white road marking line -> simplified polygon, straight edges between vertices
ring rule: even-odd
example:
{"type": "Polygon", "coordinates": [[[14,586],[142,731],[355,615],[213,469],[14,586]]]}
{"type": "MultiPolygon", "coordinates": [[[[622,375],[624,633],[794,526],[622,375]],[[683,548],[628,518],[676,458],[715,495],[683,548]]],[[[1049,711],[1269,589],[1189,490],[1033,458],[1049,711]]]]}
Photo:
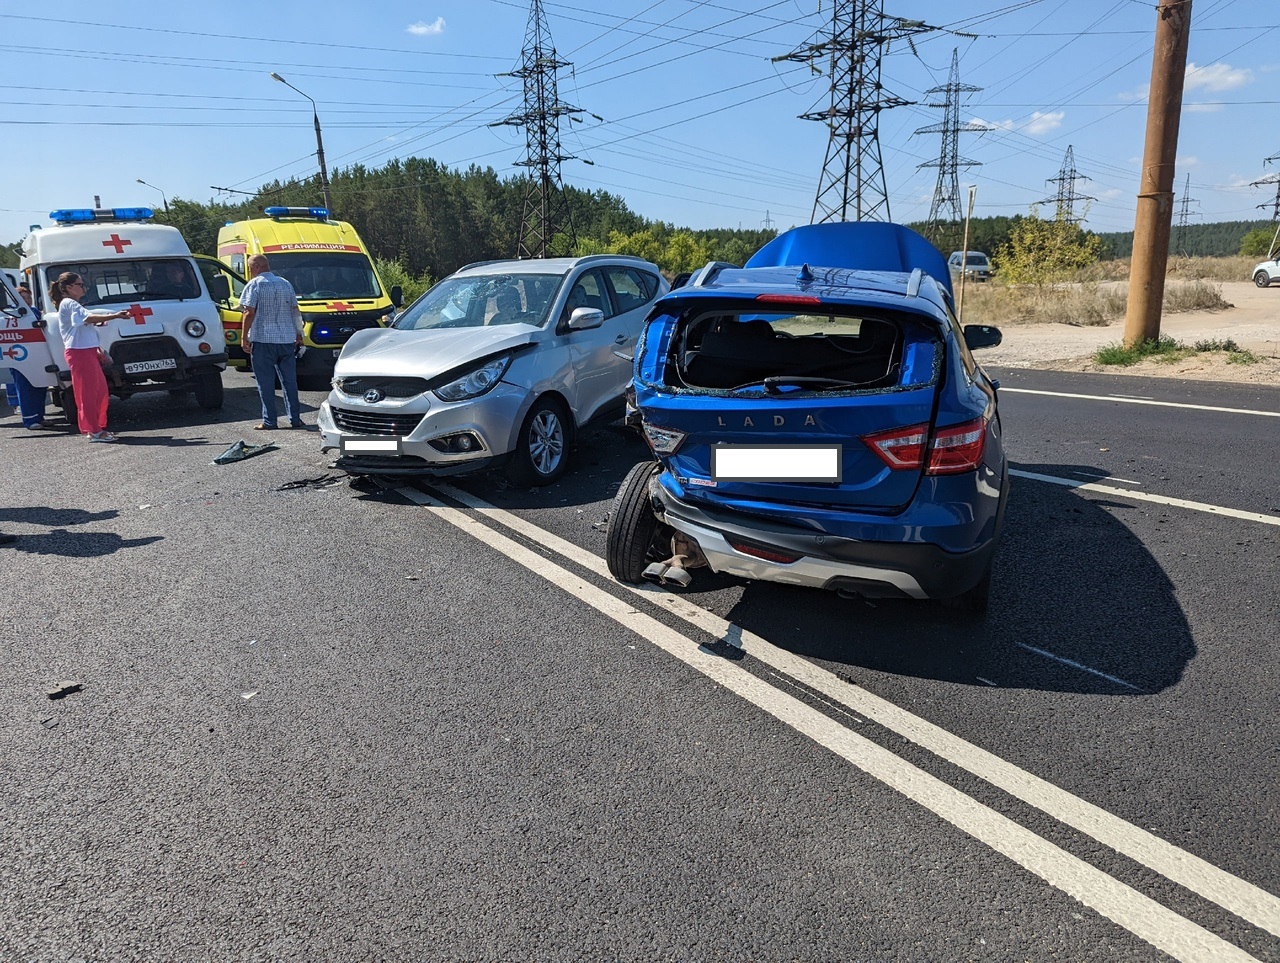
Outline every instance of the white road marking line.
{"type": "Polygon", "coordinates": [[[1208,411],[1270,417],[1280,417],[1280,411],[1268,411],[1149,400],[1140,398],[1111,395],[1094,395],[1015,388],[1000,386],[999,393],[1016,393],[1087,400],[1104,401],[1208,411]]]}
{"type": "MultiPolygon", "coordinates": [[[[1218,961],[1257,961],[1246,952],[972,798],[692,640],[474,518],[415,489],[397,489],[410,500],[431,510],[436,516],[487,545],[641,637],[934,814],[1174,958],[1187,963],[1218,961]]],[[[523,523],[517,531],[530,538],[529,529],[558,542],[557,538],[523,523]]],[[[479,510],[489,519],[502,510],[491,508],[479,510]]]]}
{"type": "Polygon", "coordinates": [[[1118,393],[1111,393],[1106,397],[1142,400],[1153,400],[1152,396],[1140,396],[1118,393]]]}
{"type": "Polygon", "coordinates": [[[1118,496],[1129,499],[1208,513],[1276,526],[1280,526],[1280,516],[1272,516],[1199,502],[1118,488],[1015,469],[1009,469],[1012,476],[1045,482],[1093,492],[1118,496]]]}
{"type": "Polygon", "coordinates": [[[1097,481],[1110,481],[1141,486],[1141,482],[1093,472],[1075,471],[1071,473],[1079,476],[1093,479],[1097,481]]]}
{"type": "MultiPolygon", "coordinates": [[[[970,773],[1266,931],[1280,937],[1280,898],[1110,813],[912,713],[692,603],[655,586],[615,585],[641,596],[714,637],[734,644],[755,658],[970,773]]],[[[436,488],[495,522],[608,580],[612,578],[601,558],[514,515],[446,484],[436,488]]]]}
{"type": "Polygon", "coordinates": [[[1063,657],[1042,649],[1022,643],[1016,643],[1019,647],[1047,658],[1102,678],[1137,692],[1144,692],[1144,690],[1124,680],[1088,666],[1080,662],[1063,657]]]}

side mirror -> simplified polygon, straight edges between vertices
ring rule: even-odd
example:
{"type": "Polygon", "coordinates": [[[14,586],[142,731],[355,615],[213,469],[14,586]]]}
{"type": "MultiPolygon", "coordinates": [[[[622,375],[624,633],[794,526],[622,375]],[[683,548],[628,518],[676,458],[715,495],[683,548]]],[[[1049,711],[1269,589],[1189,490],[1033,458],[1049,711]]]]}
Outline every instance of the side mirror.
{"type": "Polygon", "coordinates": [[[692,276],[692,272],[683,272],[675,276],[671,283],[671,291],[684,286],[688,283],[692,276]]]}
{"type": "Polygon", "coordinates": [[[217,274],[209,281],[210,294],[213,299],[218,302],[229,302],[231,294],[230,281],[225,275],[217,274]]]}
{"type": "Polygon", "coordinates": [[[393,285],[390,292],[390,299],[392,303],[396,308],[400,308],[403,304],[403,293],[401,285],[393,285]]]}
{"type": "Polygon", "coordinates": [[[570,331],[595,329],[603,324],[604,317],[603,310],[596,308],[580,307],[573,310],[567,326],[570,331]]]}
{"type": "Polygon", "coordinates": [[[963,330],[964,340],[970,350],[998,346],[1002,340],[1001,332],[993,326],[973,324],[975,325],[964,325],[963,330]]]}

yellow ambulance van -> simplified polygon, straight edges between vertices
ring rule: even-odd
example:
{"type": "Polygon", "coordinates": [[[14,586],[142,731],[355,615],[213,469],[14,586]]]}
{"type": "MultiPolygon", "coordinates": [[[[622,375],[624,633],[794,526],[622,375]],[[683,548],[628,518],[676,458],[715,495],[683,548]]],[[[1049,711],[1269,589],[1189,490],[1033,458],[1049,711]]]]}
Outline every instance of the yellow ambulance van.
{"type": "MultiPolygon", "coordinates": [[[[400,286],[385,290],[363,241],[349,223],[331,219],[327,210],[320,207],[267,207],[264,217],[228,223],[218,231],[217,257],[239,275],[247,277],[247,259],[258,253],[268,256],[272,272],[290,281],[297,294],[304,321],[304,350],[298,362],[298,375],[329,378],[341,348],[355,331],[387,324],[402,301],[400,286]]],[[[248,364],[240,345],[240,326],[226,327],[228,355],[233,366],[244,368],[248,364]]]]}

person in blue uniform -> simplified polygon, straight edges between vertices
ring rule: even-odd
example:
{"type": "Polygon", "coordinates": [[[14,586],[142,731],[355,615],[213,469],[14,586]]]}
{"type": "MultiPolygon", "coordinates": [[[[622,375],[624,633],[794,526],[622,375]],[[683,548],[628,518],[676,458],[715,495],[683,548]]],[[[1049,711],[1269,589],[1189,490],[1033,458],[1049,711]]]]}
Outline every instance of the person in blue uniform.
{"type": "MultiPolygon", "coordinates": [[[[20,412],[23,426],[31,431],[45,428],[44,415],[47,402],[47,388],[33,386],[21,372],[14,368],[12,374],[17,387],[20,412]]],[[[34,309],[31,289],[25,284],[20,284],[16,290],[28,307],[34,309]]]]}

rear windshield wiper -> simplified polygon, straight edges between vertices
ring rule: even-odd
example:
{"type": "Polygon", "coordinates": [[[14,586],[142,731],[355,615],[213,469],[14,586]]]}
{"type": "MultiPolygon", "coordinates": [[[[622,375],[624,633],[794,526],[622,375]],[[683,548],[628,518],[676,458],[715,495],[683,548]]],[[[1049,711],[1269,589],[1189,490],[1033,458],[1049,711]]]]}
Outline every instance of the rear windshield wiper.
{"type": "Polygon", "coordinates": [[[844,388],[856,388],[862,386],[863,382],[852,382],[833,378],[804,376],[774,376],[763,379],[761,383],[768,394],[781,394],[784,387],[809,388],[816,390],[836,390],[844,388]]]}

